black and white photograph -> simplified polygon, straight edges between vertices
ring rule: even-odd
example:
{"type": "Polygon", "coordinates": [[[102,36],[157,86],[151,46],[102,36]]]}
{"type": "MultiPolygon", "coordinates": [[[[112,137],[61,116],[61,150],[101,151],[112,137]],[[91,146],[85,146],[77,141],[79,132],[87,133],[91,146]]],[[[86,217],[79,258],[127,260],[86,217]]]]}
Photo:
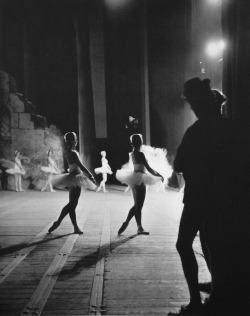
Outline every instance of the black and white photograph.
{"type": "Polygon", "coordinates": [[[249,316],[250,278],[250,98],[250,0],[0,0],[0,316],[85,316],[89,315],[124,316],[169,316],[173,315],[202,316],[249,316]]]}

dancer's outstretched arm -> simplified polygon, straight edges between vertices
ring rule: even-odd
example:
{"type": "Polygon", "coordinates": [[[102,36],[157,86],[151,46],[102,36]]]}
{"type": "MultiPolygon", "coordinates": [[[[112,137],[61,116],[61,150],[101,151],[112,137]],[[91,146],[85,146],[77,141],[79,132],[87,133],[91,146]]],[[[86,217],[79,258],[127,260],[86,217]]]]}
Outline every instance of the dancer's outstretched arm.
{"type": "Polygon", "coordinates": [[[90,171],[84,166],[80,160],[80,159],[77,153],[73,151],[72,154],[72,159],[78,166],[89,178],[89,179],[95,183],[96,183],[95,179],[90,171]]]}
{"type": "Polygon", "coordinates": [[[152,175],[156,176],[161,177],[162,183],[164,180],[164,179],[162,175],[150,167],[145,157],[144,153],[140,152],[139,155],[140,153],[140,157],[142,162],[146,168],[152,175]]]}

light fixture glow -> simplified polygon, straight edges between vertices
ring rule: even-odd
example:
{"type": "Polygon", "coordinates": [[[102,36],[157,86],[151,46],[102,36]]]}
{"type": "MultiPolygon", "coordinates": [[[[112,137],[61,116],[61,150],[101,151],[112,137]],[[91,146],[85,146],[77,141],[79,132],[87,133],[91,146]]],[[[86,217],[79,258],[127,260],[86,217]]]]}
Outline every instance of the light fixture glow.
{"type": "Polygon", "coordinates": [[[220,57],[222,53],[224,48],[225,48],[225,42],[222,40],[218,40],[220,41],[212,41],[207,44],[206,48],[206,52],[209,57],[213,58],[220,57]]]}
{"type": "Polygon", "coordinates": [[[212,5],[217,5],[215,6],[221,5],[221,0],[206,0],[212,5]]]}

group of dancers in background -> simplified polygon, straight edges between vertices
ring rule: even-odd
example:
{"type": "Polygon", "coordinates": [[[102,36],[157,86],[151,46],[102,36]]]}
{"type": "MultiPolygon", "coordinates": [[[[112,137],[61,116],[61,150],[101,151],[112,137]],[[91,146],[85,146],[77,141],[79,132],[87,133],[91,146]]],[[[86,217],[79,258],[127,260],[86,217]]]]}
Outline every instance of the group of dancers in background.
{"type": "MultiPolygon", "coordinates": [[[[7,174],[14,175],[15,181],[15,191],[22,192],[26,191],[22,187],[22,178],[26,173],[26,171],[22,164],[22,160],[28,161],[28,163],[30,159],[28,157],[24,156],[18,151],[16,149],[15,153],[14,165],[12,162],[5,159],[0,159],[0,161],[2,168],[1,173],[1,177],[4,177],[2,184],[2,189],[7,189],[7,174]]],[[[50,192],[56,192],[52,186],[52,179],[53,175],[60,174],[61,170],[58,168],[53,156],[52,150],[48,150],[47,154],[47,158],[48,166],[42,166],[41,169],[46,175],[46,179],[44,187],[40,190],[43,192],[48,188],[50,192]]]]}
{"type": "MultiPolygon", "coordinates": [[[[2,177],[5,179],[2,182],[2,189],[7,189],[7,178],[6,174],[14,175],[15,179],[15,191],[22,192],[26,191],[22,187],[22,176],[26,174],[26,171],[22,164],[22,160],[29,161],[29,158],[21,155],[19,151],[15,151],[15,156],[14,163],[5,159],[1,159],[1,165],[2,167],[0,172],[2,177]],[[8,168],[11,164],[15,165],[12,168],[8,168]]],[[[42,166],[41,169],[46,175],[46,180],[44,185],[41,190],[42,193],[46,190],[50,192],[57,192],[53,188],[52,181],[55,176],[62,173],[58,167],[56,162],[53,156],[52,150],[48,150],[47,155],[47,160],[48,166],[42,166]]],[[[106,194],[107,190],[105,185],[107,180],[107,174],[111,174],[113,173],[110,167],[106,158],[106,151],[101,151],[101,157],[102,166],[95,169],[95,174],[102,174],[102,180],[99,187],[95,189],[98,193],[102,188],[106,194]]],[[[62,188],[62,185],[59,187],[62,188]]]]}
{"type": "MultiPolygon", "coordinates": [[[[141,213],[146,194],[146,186],[156,188],[158,191],[164,189],[168,179],[172,173],[172,168],[168,162],[165,149],[155,148],[149,146],[143,145],[143,139],[141,134],[134,134],[129,138],[133,149],[129,156],[129,161],[116,172],[116,179],[127,186],[126,192],[132,189],[134,204],[128,213],[127,218],[118,231],[119,235],[126,229],[131,219],[135,217],[138,229],[138,234],[150,234],[142,228],[141,213]]],[[[61,189],[69,188],[69,202],[62,210],[58,218],[49,229],[49,233],[55,230],[60,224],[65,216],[69,214],[75,233],[83,234],[77,224],[75,211],[82,188],[98,192],[102,189],[105,194],[107,192],[106,187],[107,176],[113,173],[106,157],[106,151],[101,151],[101,167],[95,168],[94,173],[103,175],[99,187],[97,187],[95,178],[91,172],[84,166],[79,153],[76,149],[77,143],[77,135],[73,132],[69,132],[64,135],[64,140],[67,159],[69,168],[67,173],[62,173],[58,167],[54,158],[51,150],[48,150],[47,155],[48,166],[42,166],[41,169],[46,175],[46,181],[41,191],[45,191],[48,187],[49,192],[55,192],[54,187],[61,189]]],[[[23,192],[22,183],[22,177],[26,172],[21,162],[22,159],[28,159],[27,157],[21,156],[20,151],[15,151],[15,163],[14,168],[7,169],[6,172],[15,176],[15,187],[16,191],[23,192]]]]}
{"type": "MultiPolygon", "coordinates": [[[[58,218],[49,229],[49,233],[53,232],[59,226],[66,215],[69,214],[72,223],[74,228],[74,232],[79,234],[83,233],[77,225],[75,210],[77,206],[81,191],[81,188],[94,190],[98,191],[102,188],[104,192],[106,192],[105,185],[107,178],[107,174],[113,174],[106,158],[106,151],[101,152],[102,160],[102,166],[94,170],[96,174],[101,173],[103,178],[98,189],[96,186],[96,182],[93,175],[83,164],[79,154],[76,149],[78,139],[74,132],[70,132],[65,134],[64,138],[69,169],[69,173],[55,176],[52,181],[53,185],[60,188],[65,187],[69,187],[69,202],[62,210],[58,218]]],[[[141,213],[145,198],[146,192],[146,185],[154,186],[164,182],[164,177],[150,166],[144,154],[141,150],[143,141],[141,134],[135,134],[131,136],[131,142],[133,150],[130,156],[131,160],[121,169],[116,172],[116,178],[122,183],[130,187],[133,193],[134,204],[129,211],[127,218],[120,228],[118,232],[119,235],[126,229],[131,219],[135,217],[138,229],[138,234],[150,234],[143,229],[141,221],[141,213]],[[129,165],[132,161],[133,168],[129,165]]],[[[164,174],[170,176],[171,168],[166,158],[164,174]]],[[[163,162],[158,161],[160,167],[163,162]]]]}

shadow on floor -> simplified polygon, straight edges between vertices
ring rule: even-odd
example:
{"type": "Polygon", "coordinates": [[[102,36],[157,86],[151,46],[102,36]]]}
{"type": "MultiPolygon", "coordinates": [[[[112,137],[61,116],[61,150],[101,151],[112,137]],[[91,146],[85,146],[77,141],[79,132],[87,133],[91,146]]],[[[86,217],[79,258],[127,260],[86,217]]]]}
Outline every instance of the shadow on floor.
{"type": "Polygon", "coordinates": [[[121,239],[118,236],[119,240],[115,239],[114,241],[109,244],[106,244],[98,248],[96,251],[84,256],[77,261],[72,267],[64,269],[61,271],[60,276],[59,275],[60,280],[66,280],[74,277],[81,273],[82,270],[92,267],[94,268],[97,262],[103,258],[103,257],[107,257],[114,249],[125,243],[139,235],[137,233],[126,238],[121,239]]]}
{"type": "Polygon", "coordinates": [[[55,237],[51,237],[51,235],[47,234],[44,239],[41,240],[36,242],[26,243],[21,243],[13,245],[0,249],[0,257],[6,255],[14,253],[23,249],[38,245],[49,242],[53,240],[54,240],[66,237],[73,234],[74,233],[70,233],[68,234],[60,235],[55,237]]]}

